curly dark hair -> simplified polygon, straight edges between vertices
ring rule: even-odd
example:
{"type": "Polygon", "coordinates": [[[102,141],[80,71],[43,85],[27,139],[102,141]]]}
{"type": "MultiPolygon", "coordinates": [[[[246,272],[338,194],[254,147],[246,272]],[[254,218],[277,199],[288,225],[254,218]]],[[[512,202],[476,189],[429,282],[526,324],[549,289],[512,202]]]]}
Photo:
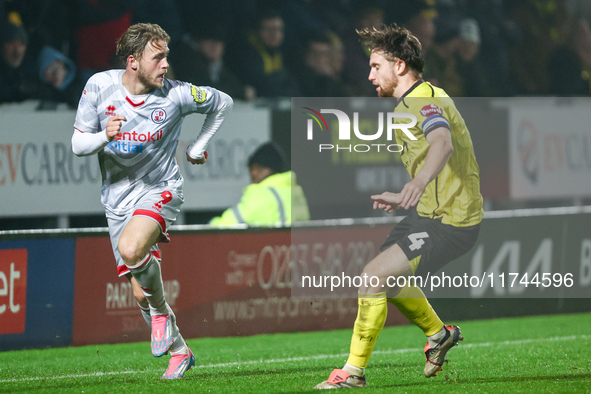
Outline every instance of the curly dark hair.
{"type": "Polygon", "coordinates": [[[424,65],[424,61],[421,56],[422,54],[422,46],[418,39],[407,29],[394,24],[390,26],[386,26],[380,30],[373,28],[368,28],[361,30],[356,30],[360,38],[363,45],[372,51],[377,51],[381,52],[385,58],[391,61],[399,59],[405,62],[413,72],[418,79],[422,76],[424,65]]]}

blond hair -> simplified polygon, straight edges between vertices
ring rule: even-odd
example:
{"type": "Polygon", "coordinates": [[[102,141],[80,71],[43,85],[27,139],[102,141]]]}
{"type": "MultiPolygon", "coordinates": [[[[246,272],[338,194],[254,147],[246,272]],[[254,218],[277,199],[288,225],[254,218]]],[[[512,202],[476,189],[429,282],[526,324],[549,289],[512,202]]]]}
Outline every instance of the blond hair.
{"type": "Polygon", "coordinates": [[[155,43],[161,40],[165,41],[168,45],[170,41],[170,37],[158,24],[139,23],[130,26],[124,34],[117,40],[116,55],[119,56],[124,62],[131,55],[137,59],[141,59],[144,49],[148,43],[155,43]]]}

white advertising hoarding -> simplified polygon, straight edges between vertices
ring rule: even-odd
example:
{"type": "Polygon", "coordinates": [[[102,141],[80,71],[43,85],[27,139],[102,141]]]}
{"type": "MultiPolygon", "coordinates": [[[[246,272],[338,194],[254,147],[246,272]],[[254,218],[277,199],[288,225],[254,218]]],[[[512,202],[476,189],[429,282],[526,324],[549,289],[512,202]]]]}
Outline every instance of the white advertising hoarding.
{"type": "MultiPolygon", "coordinates": [[[[32,215],[94,214],[104,212],[100,200],[101,179],[97,156],[77,157],[70,151],[75,111],[40,112],[31,110],[9,111],[3,108],[0,112],[0,217],[32,215]]],[[[196,114],[187,116],[184,121],[177,153],[177,160],[185,180],[184,188],[185,202],[183,210],[223,209],[234,204],[239,200],[242,188],[250,183],[245,161],[258,145],[270,139],[270,110],[236,102],[233,111],[208,146],[209,160],[204,166],[192,166],[185,160],[185,147],[197,137],[206,116],[196,114]]]]}
{"type": "Polygon", "coordinates": [[[512,101],[508,107],[509,113],[509,167],[510,197],[517,199],[571,198],[591,196],[591,100],[583,98],[576,99],[533,98],[512,101]]]}

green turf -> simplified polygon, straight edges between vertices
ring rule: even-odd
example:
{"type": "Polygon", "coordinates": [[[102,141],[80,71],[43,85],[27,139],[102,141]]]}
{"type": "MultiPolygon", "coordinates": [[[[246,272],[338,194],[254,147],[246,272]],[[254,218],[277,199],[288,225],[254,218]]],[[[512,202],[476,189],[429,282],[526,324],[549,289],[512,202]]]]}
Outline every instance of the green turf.
{"type": "MultiPolygon", "coordinates": [[[[343,366],[348,351],[351,329],[326,332],[264,335],[249,337],[196,339],[187,341],[197,356],[197,367],[187,372],[183,381],[162,381],[158,379],[167,367],[168,356],[157,359],[151,357],[149,343],[122,344],[4,352],[0,354],[0,392],[105,393],[268,393],[310,392],[314,385],[327,378],[332,369],[343,366]]],[[[448,354],[450,361],[434,379],[423,378],[424,357],[422,351],[425,339],[415,326],[392,327],[384,329],[378,341],[367,372],[369,388],[362,391],[370,393],[415,393],[419,392],[462,393],[510,393],[521,392],[556,393],[591,392],[591,313],[464,322],[460,324],[466,339],[448,354]]]]}

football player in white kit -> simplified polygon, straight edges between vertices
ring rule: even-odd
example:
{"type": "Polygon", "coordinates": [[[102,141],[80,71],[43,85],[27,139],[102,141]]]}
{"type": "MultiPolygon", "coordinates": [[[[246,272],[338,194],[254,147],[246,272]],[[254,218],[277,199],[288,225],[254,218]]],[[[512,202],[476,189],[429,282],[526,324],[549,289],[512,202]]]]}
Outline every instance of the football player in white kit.
{"type": "Polygon", "coordinates": [[[167,229],[174,222],[183,202],[182,186],[183,182],[175,156],[184,116],[193,113],[207,114],[202,129],[195,141],[186,148],[186,159],[193,164],[204,164],[208,157],[205,146],[231,111],[234,102],[228,95],[210,87],[200,87],[166,78],[169,35],[156,24],[135,24],[129,28],[117,42],[117,55],[127,62],[125,70],[113,70],[97,73],[88,80],[78,106],[72,139],[72,149],[77,156],[98,154],[102,178],[101,201],[105,208],[113,250],[116,259],[118,274],[129,279],[143,315],[152,332],[151,349],[154,356],[159,357],[170,352],[172,357],[162,379],[178,379],[195,364],[195,358],[180,334],[173,311],[165,300],[160,267],[160,255],[157,242],[169,242],[167,229]]]}

